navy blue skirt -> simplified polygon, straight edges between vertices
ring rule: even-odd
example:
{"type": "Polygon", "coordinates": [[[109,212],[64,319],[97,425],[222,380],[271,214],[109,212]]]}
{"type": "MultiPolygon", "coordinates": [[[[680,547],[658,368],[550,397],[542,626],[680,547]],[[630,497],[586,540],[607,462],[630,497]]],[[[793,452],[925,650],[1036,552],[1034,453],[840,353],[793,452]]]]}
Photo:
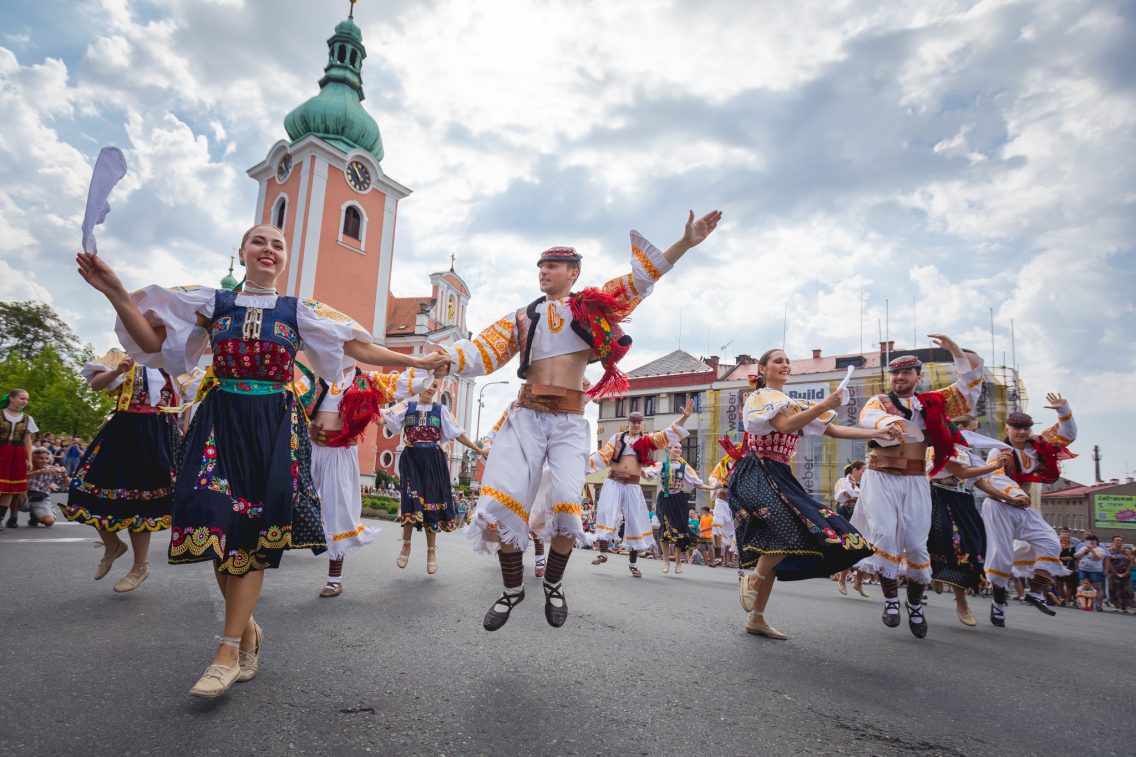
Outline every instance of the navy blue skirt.
{"type": "Polygon", "coordinates": [[[685,492],[681,491],[667,494],[660,491],[657,500],[656,515],[659,521],[659,533],[658,540],[664,543],[675,544],[680,549],[685,551],[693,545],[694,539],[689,526],[689,495],[685,492]]]}
{"type": "Polygon", "coordinates": [[[214,560],[218,573],[243,576],[247,571],[278,567],[284,549],[311,548],[318,553],[326,549],[320,506],[310,475],[310,441],[305,417],[295,397],[289,391],[254,396],[217,389],[210,391],[197,410],[180,451],[169,556],[171,564],[214,560]]]}
{"type": "Polygon", "coordinates": [[[751,453],[737,463],[730,480],[729,503],[734,516],[740,568],[753,568],[762,555],[784,555],[774,571],[779,580],[797,580],[830,576],[850,568],[857,562],[874,554],[871,545],[845,518],[812,498],[796,479],[787,464],[751,453]]]}
{"type": "Polygon", "coordinates": [[[434,532],[449,532],[455,530],[459,524],[450,481],[449,470],[444,453],[438,446],[424,447],[406,446],[402,452],[399,463],[400,487],[401,485],[399,522],[404,526],[408,525],[434,532]]]}
{"type": "Polygon", "coordinates": [[[985,534],[983,522],[974,501],[973,495],[968,492],[947,489],[931,484],[932,522],[927,544],[930,555],[933,580],[976,591],[984,574],[985,534]]]}
{"type": "Polygon", "coordinates": [[[175,466],[175,452],[178,435],[174,416],[164,413],[116,412],[100,429],[82,457],[79,467],[70,484],[67,504],[61,509],[68,520],[84,523],[105,531],[153,532],[170,528],[175,466]]]}

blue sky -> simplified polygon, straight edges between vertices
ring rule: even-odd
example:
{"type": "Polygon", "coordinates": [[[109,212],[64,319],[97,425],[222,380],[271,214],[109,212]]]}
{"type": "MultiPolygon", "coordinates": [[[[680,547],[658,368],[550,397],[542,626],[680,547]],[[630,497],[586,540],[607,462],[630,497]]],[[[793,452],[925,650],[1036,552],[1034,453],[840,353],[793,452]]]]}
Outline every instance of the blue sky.
{"type": "MultiPolygon", "coordinates": [[[[859,347],[859,292],[864,291],[868,345],[888,300],[893,335],[901,348],[912,341],[912,297],[918,298],[918,332],[945,331],[990,359],[989,311],[994,308],[996,351],[1009,353],[1010,321],[1014,321],[1019,362],[1038,417],[1046,390],[1063,391],[1081,421],[1080,457],[1067,468],[1073,478],[1090,479],[1089,447],[1103,446],[1106,475],[1122,475],[1136,460],[1128,429],[1136,425],[1133,292],[1136,287],[1136,25],[1127,2],[594,2],[362,2],[356,13],[369,53],[363,72],[367,107],[383,130],[385,173],[416,190],[400,207],[394,290],[404,296],[422,292],[427,272],[446,266],[451,249],[475,294],[469,319],[473,329],[534,296],[534,252],[552,244],[573,244],[585,254],[585,279],[623,265],[630,227],[665,247],[680,231],[686,208],[727,214],[715,238],[689,255],[634,317],[631,368],[674,349],[681,317],[685,348],[697,354],[734,340],[728,352],[759,353],[781,341],[782,315],[788,308],[790,354],[852,352],[859,347]]],[[[99,244],[132,284],[217,281],[253,211],[257,187],[243,174],[283,135],[283,115],[316,91],[332,27],[346,14],[346,2],[190,0],[58,2],[4,3],[0,17],[0,253],[0,297],[49,300],[98,349],[112,338],[110,313],[70,270],[90,167],[101,144],[119,144],[131,165],[99,244]]]]}

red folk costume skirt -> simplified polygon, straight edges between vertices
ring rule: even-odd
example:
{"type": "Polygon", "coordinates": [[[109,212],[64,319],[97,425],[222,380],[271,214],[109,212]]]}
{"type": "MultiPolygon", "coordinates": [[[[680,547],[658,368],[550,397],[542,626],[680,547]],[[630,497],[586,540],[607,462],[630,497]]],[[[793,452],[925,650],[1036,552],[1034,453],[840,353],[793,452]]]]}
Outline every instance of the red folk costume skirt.
{"type": "Polygon", "coordinates": [[[28,452],[22,440],[20,444],[10,443],[0,443],[0,494],[27,494],[28,452]]]}

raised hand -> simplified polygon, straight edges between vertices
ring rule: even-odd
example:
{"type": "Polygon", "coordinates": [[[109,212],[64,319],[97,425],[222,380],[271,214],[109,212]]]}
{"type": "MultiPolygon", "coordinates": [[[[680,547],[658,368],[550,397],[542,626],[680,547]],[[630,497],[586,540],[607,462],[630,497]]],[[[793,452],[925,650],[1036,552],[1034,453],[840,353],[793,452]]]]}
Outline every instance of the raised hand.
{"type": "Polygon", "coordinates": [[[1060,394],[1054,393],[1047,393],[1046,398],[1049,404],[1045,405],[1046,408],[1058,411],[1063,410],[1066,404],[1066,402],[1060,394]]]}
{"type": "Polygon", "coordinates": [[[117,373],[121,375],[131,370],[134,366],[134,359],[128,356],[120,360],[120,361],[116,369],[117,373]]]}
{"type": "Polygon", "coordinates": [[[684,228],[683,243],[689,247],[696,246],[706,239],[715,229],[722,216],[721,211],[712,211],[699,219],[695,220],[693,211],[691,210],[684,228]]]}
{"type": "Polygon", "coordinates": [[[98,291],[109,297],[113,295],[125,293],[125,288],[119,278],[102,257],[79,252],[76,256],[79,275],[89,284],[98,291]]]}
{"type": "Polygon", "coordinates": [[[932,339],[934,346],[950,351],[954,355],[961,354],[961,349],[957,343],[949,336],[942,334],[928,334],[927,336],[932,339]]]}
{"type": "Polygon", "coordinates": [[[833,409],[839,407],[842,403],[845,390],[839,389],[832,392],[821,401],[820,404],[827,409],[833,409]]]}

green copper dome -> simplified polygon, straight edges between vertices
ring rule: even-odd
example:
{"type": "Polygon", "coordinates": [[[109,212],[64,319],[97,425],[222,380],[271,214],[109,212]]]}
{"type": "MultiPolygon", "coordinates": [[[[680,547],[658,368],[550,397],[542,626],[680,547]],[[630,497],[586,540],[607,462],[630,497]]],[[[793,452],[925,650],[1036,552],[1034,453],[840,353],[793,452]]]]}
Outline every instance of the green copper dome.
{"type": "Polygon", "coordinates": [[[231,258],[228,274],[222,278],[220,285],[223,290],[230,291],[235,290],[240,283],[238,279],[233,274],[233,259],[231,258]]]}
{"type": "Polygon", "coordinates": [[[357,148],[366,151],[381,161],[384,155],[378,124],[363,108],[360,103],[364,98],[361,75],[361,67],[366,55],[361,32],[351,17],[338,24],[332,37],[328,39],[329,57],[323,78],[319,82],[321,92],[287,114],[284,127],[293,143],[309,134],[317,136],[347,152],[357,148]]]}

